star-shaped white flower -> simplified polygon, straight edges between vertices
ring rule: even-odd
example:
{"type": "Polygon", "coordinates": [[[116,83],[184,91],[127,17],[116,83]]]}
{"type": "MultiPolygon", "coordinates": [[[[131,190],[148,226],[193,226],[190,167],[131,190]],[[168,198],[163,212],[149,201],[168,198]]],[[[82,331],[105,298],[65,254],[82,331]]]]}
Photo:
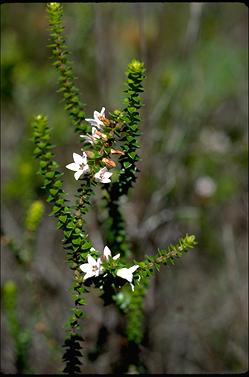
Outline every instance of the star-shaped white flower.
{"type": "Polygon", "coordinates": [[[92,135],[86,134],[88,135],[80,135],[80,137],[85,138],[85,143],[89,143],[93,145],[96,140],[99,139],[100,139],[100,135],[98,135],[97,131],[98,131],[96,127],[92,127],[92,135]]]}
{"type": "Polygon", "coordinates": [[[85,273],[83,280],[96,276],[96,277],[100,275],[102,273],[101,262],[100,258],[97,259],[97,261],[90,255],[88,255],[88,263],[87,263],[80,265],[80,269],[85,273]]]}
{"type": "Polygon", "coordinates": [[[101,129],[104,124],[102,120],[99,118],[104,117],[105,117],[105,107],[102,107],[101,112],[95,111],[94,112],[94,116],[93,120],[92,118],[84,119],[88,122],[93,126],[97,127],[97,128],[101,129]]]}
{"type": "Polygon", "coordinates": [[[108,169],[105,167],[101,169],[94,175],[94,177],[96,180],[101,182],[102,183],[109,183],[111,182],[110,177],[111,177],[113,173],[108,172],[108,169]]]}
{"type": "Polygon", "coordinates": [[[130,284],[133,292],[134,290],[134,285],[132,283],[133,277],[133,273],[140,267],[137,265],[135,265],[129,268],[122,268],[118,270],[117,271],[117,276],[122,277],[120,278],[126,279],[130,284]]]}
{"type": "Polygon", "coordinates": [[[107,259],[110,257],[112,257],[113,260],[117,260],[120,256],[120,254],[116,254],[113,258],[111,252],[111,250],[107,247],[109,246],[105,246],[103,253],[103,256],[107,259]]]}
{"type": "Polygon", "coordinates": [[[80,154],[74,153],[73,154],[74,163],[69,163],[71,164],[66,165],[66,169],[67,168],[75,172],[74,176],[76,180],[78,180],[82,174],[87,173],[90,169],[88,164],[87,163],[87,156],[85,152],[84,151],[82,156],[78,155],[80,154]]]}

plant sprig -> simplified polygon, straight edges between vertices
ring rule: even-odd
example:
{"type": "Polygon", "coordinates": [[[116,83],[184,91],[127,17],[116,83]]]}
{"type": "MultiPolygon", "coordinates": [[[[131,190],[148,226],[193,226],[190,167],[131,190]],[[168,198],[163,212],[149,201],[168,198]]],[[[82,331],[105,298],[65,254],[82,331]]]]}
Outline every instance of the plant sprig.
{"type": "Polygon", "coordinates": [[[52,56],[54,60],[53,64],[59,72],[59,81],[60,87],[57,92],[62,92],[65,105],[65,109],[69,114],[73,125],[77,133],[87,132],[89,129],[88,123],[84,122],[85,118],[85,113],[83,109],[84,107],[79,97],[79,91],[74,82],[75,78],[72,67],[71,62],[68,57],[69,53],[64,36],[64,27],[62,22],[63,12],[63,6],[59,3],[47,3],[47,9],[49,17],[49,27],[51,42],[48,46],[51,48],[52,56]]]}
{"type": "Polygon", "coordinates": [[[52,57],[59,76],[59,92],[63,93],[65,108],[69,115],[76,133],[80,135],[82,143],[81,154],[73,153],[74,161],[65,167],[74,171],[74,177],[79,183],[74,205],[69,205],[63,188],[62,175],[59,171],[59,165],[55,160],[51,140],[51,133],[46,116],[37,115],[32,122],[35,146],[34,155],[40,162],[40,174],[44,177],[43,188],[48,194],[47,200],[52,206],[51,214],[57,218],[57,227],[63,231],[64,237],[63,241],[69,266],[73,271],[72,295],[74,304],[71,315],[67,324],[68,332],[64,345],[66,349],[63,358],[66,364],[64,372],[69,374],[80,373],[82,336],[80,332],[80,321],[85,315],[82,306],[86,304],[84,293],[88,291],[88,287],[92,285],[99,289],[105,304],[114,303],[125,312],[127,319],[127,338],[131,345],[135,345],[136,351],[143,340],[143,304],[150,278],[163,265],[172,264],[188,250],[194,247],[196,243],[195,237],[187,235],[166,249],[158,250],[155,255],[148,256],[142,261],[133,261],[134,265],[127,267],[128,261],[132,254],[127,235],[120,202],[121,197],[127,196],[137,177],[139,156],[137,151],[139,147],[138,138],[140,134],[138,125],[141,120],[139,112],[142,104],[143,81],[145,77],[144,64],[134,58],[128,66],[126,86],[125,108],[111,112],[106,118],[104,106],[100,112],[94,110],[94,119],[86,118],[79,96],[79,91],[74,84],[75,80],[64,35],[64,29],[62,21],[63,9],[61,3],[51,3],[46,6],[48,10],[52,57]],[[86,221],[85,216],[91,206],[91,200],[97,184],[100,184],[107,213],[103,237],[107,244],[102,253],[94,249],[93,244],[85,229],[86,221]],[[118,293],[128,281],[131,288],[128,295],[118,293]]]}

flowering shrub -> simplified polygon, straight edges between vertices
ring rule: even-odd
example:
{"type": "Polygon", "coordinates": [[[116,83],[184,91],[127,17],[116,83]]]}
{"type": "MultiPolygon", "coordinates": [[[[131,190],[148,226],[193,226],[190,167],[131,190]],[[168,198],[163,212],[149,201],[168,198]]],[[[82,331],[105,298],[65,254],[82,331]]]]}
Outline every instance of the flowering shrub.
{"type": "Polygon", "coordinates": [[[138,126],[140,119],[139,110],[142,105],[140,95],[143,90],[142,82],[145,76],[144,63],[133,59],[128,66],[127,74],[125,107],[111,112],[107,115],[105,107],[102,107],[100,112],[94,111],[93,118],[86,118],[74,80],[63,33],[62,18],[63,12],[61,3],[51,3],[47,6],[49,17],[50,33],[51,41],[50,46],[54,60],[54,64],[59,73],[59,90],[63,95],[66,110],[82,145],[73,155],[73,162],[67,163],[66,168],[74,172],[74,179],[79,181],[76,203],[69,204],[63,189],[62,174],[54,157],[53,147],[50,141],[50,130],[47,117],[41,114],[35,117],[32,122],[35,147],[34,153],[40,162],[40,174],[44,177],[43,186],[48,195],[47,200],[52,206],[51,214],[57,218],[57,227],[63,231],[64,237],[63,241],[69,266],[73,272],[73,298],[74,302],[73,313],[67,324],[67,336],[64,345],[66,349],[63,358],[65,362],[65,373],[80,373],[82,333],[80,329],[80,320],[84,315],[83,307],[86,303],[84,296],[90,286],[98,287],[105,304],[115,303],[127,318],[127,341],[134,346],[133,350],[138,351],[143,338],[143,302],[150,278],[162,265],[173,264],[175,258],[181,257],[184,252],[195,245],[195,237],[187,235],[181,238],[176,245],[158,251],[152,256],[147,257],[142,261],[132,260],[132,251],[128,242],[120,206],[120,198],[128,193],[136,180],[138,170],[136,164],[139,159],[137,152],[139,131],[138,126]],[[90,206],[90,201],[96,185],[100,187],[108,214],[108,222],[105,236],[106,244],[103,253],[95,249],[85,229],[85,216],[90,206]],[[127,284],[129,288],[129,300],[122,294],[122,290],[127,284]]]}

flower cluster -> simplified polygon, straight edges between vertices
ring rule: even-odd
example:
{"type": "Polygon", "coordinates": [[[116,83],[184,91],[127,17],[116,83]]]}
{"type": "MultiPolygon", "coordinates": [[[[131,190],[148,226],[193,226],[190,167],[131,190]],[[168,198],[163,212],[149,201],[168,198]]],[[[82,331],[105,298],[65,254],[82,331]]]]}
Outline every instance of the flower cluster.
{"type": "MultiPolygon", "coordinates": [[[[84,280],[94,277],[98,277],[100,275],[104,273],[104,269],[102,263],[110,258],[114,259],[115,260],[119,259],[120,255],[121,254],[116,254],[116,255],[112,257],[111,251],[106,245],[103,252],[103,255],[96,260],[90,255],[87,256],[88,263],[83,263],[85,264],[80,265],[80,269],[85,273],[84,280]]],[[[124,268],[118,269],[116,275],[126,280],[130,283],[132,289],[134,292],[134,286],[132,283],[133,277],[133,273],[140,267],[137,265],[135,265],[129,268],[124,268]]]]}
{"type": "MultiPolygon", "coordinates": [[[[107,141],[107,136],[102,132],[104,126],[109,126],[110,122],[105,116],[105,109],[106,108],[102,107],[101,112],[94,111],[94,118],[89,118],[85,119],[92,127],[92,134],[82,135],[79,136],[85,139],[85,143],[89,143],[93,145],[100,139],[107,141]]],[[[75,171],[74,176],[77,181],[80,177],[82,175],[90,172],[90,170],[87,159],[87,153],[83,152],[82,156],[76,153],[73,153],[74,162],[65,166],[70,170],[75,171]]],[[[94,175],[95,180],[104,183],[110,183],[111,181],[110,177],[111,177],[113,173],[109,172],[107,167],[102,168],[96,173],[94,175]]],[[[107,166],[111,168],[117,166],[114,162],[105,158],[101,159],[107,166]]]]}

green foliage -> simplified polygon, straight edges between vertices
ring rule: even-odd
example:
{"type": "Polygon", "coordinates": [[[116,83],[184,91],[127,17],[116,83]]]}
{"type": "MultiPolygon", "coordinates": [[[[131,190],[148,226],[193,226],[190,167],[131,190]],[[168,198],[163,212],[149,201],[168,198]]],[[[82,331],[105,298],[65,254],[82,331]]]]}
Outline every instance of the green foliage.
{"type": "MultiPolygon", "coordinates": [[[[155,256],[146,257],[143,262],[137,262],[140,267],[134,275],[136,287],[130,301],[127,319],[128,320],[127,335],[129,340],[137,344],[141,343],[143,335],[143,303],[150,277],[152,276],[155,271],[160,269],[161,265],[165,265],[169,264],[174,265],[176,259],[182,256],[183,254],[196,245],[196,240],[194,235],[187,235],[181,238],[176,245],[170,245],[166,250],[158,250],[158,252],[155,256]]],[[[122,307],[122,303],[118,305],[122,307]]]]}
{"type": "MultiPolygon", "coordinates": [[[[61,180],[62,173],[57,170],[58,166],[57,162],[53,160],[54,154],[52,151],[52,146],[50,140],[50,130],[47,125],[47,118],[39,114],[32,122],[34,130],[34,142],[36,146],[34,153],[36,158],[40,158],[40,173],[44,178],[43,185],[43,189],[47,191],[48,195],[47,201],[52,204],[52,208],[51,215],[54,215],[57,219],[57,228],[63,228],[64,236],[64,244],[67,251],[67,256],[71,266],[74,270],[76,268],[75,263],[85,259],[89,251],[92,246],[87,236],[82,229],[82,221],[72,214],[72,209],[66,205],[65,193],[62,188],[63,184],[61,180]]],[[[82,207],[87,204],[83,200],[81,204],[82,207]]]]}
{"type": "Polygon", "coordinates": [[[30,345],[31,339],[31,335],[29,331],[23,327],[20,321],[19,316],[17,305],[17,287],[14,281],[9,280],[4,283],[3,289],[3,303],[5,311],[7,317],[7,321],[10,332],[15,344],[15,365],[18,373],[23,374],[31,372],[27,364],[28,360],[28,350],[30,345]]]}
{"type": "Polygon", "coordinates": [[[31,258],[30,252],[28,251],[26,247],[25,247],[19,243],[17,243],[14,239],[9,237],[5,237],[4,240],[5,240],[5,244],[9,247],[10,250],[13,254],[16,260],[22,265],[28,264],[30,262],[31,258]]]}
{"type": "Polygon", "coordinates": [[[182,257],[183,253],[194,247],[197,243],[196,239],[194,235],[188,235],[188,234],[183,237],[179,239],[179,240],[175,245],[171,245],[166,249],[162,250],[158,250],[157,254],[153,256],[147,256],[144,261],[139,263],[140,269],[143,277],[148,277],[152,275],[154,271],[154,269],[159,270],[162,265],[167,265],[169,264],[174,265],[176,259],[182,257]]]}
{"type": "Polygon", "coordinates": [[[36,231],[41,221],[42,217],[44,213],[44,207],[43,203],[39,200],[35,201],[34,201],[29,208],[26,215],[26,228],[27,230],[32,232],[36,231]]]}
{"type": "Polygon", "coordinates": [[[36,200],[31,203],[26,213],[25,223],[24,225],[25,227],[21,238],[17,240],[15,238],[8,235],[4,236],[4,241],[7,246],[14,256],[19,265],[22,265],[22,267],[28,267],[32,261],[35,253],[35,246],[34,248],[35,240],[35,234],[37,231],[42,219],[45,210],[43,202],[40,200],[36,200]]]}
{"type": "Polygon", "coordinates": [[[128,323],[127,324],[127,334],[128,340],[137,344],[141,344],[143,337],[143,324],[144,310],[143,305],[147,287],[148,283],[148,279],[143,279],[143,281],[140,281],[133,293],[129,307],[127,318],[128,323]]]}
{"type": "Polygon", "coordinates": [[[75,77],[72,70],[71,63],[68,58],[69,53],[63,35],[64,28],[62,24],[63,9],[61,3],[49,3],[47,6],[49,17],[50,34],[51,42],[49,46],[51,49],[55,61],[53,63],[59,72],[59,79],[60,87],[59,92],[62,92],[65,103],[65,109],[69,114],[76,131],[80,133],[88,131],[89,128],[87,124],[82,123],[85,118],[85,114],[83,110],[83,106],[79,98],[78,90],[74,84],[75,77]]]}
{"type": "Polygon", "coordinates": [[[130,250],[130,246],[127,239],[125,227],[125,223],[123,217],[120,206],[118,201],[112,201],[111,198],[111,193],[105,203],[108,213],[104,226],[105,231],[106,243],[112,250],[120,252],[122,256],[127,257],[131,255],[130,250]]]}
{"type": "Polygon", "coordinates": [[[20,208],[22,211],[22,219],[25,224],[26,213],[34,200],[39,196],[40,184],[40,180],[38,176],[36,176],[36,170],[35,161],[33,158],[33,149],[29,139],[32,137],[32,131],[30,127],[27,127],[27,129],[23,135],[22,134],[23,139],[22,143],[18,143],[17,151],[15,151],[16,155],[14,155],[14,162],[11,168],[11,179],[8,180],[4,188],[4,192],[6,199],[8,203],[20,203],[20,208]]]}
{"type": "Polygon", "coordinates": [[[63,371],[63,372],[68,374],[70,375],[78,373],[80,373],[80,367],[81,363],[79,358],[82,356],[81,351],[80,353],[81,347],[79,342],[83,340],[84,339],[80,336],[75,334],[70,334],[70,336],[69,337],[65,339],[65,342],[63,346],[64,348],[65,346],[66,350],[63,356],[63,360],[65,361],[66,365],[63,371]]]}
{"type": "Polygon", "coordinates": [[[119,157],[120,171],[118,181],[111,184],[107,189],[108,193],[106,206],[108,211],[107,233],[107,243],[115,250],[119,250],[121,254],[127,257],[130,255],[129,246],[126,236],[123,217],[120,208],[119,200],[122,195],[126,195],[136,179],[136,174],[138,170],[136,164],[139,158],[137,154],[137,148],[139,147],[138,140],[139,133],[138,124],[141,120],[138,111],[142,105],[140,94],[143,90],[142,82],[145,76],[144,64],[134,59],[128,66],[126,87],[125,91],[127,94],[125,101],[126,106],[123,111],[115,110],[111,115],[112,120],[117,124],[116,131],[116,136],[120,144],[123,154],[119,157]]]}
{"type": "Polygon", "coordinates": [[[138,110],[141,108],[142,104],[140,94],[143,90],[142,82],[144,81],[145,73],[144,64],[134,59],[128,66],[126,87],[125,92],[128,94],[124,101],[126,106],[122,111],[115,111],[112,115],[112,119],[119,123],[120,121],[122,125],[122,132],[118,134],[124,154],[120,158],[120,164],[121,166],[119,179],[118,183],[114,185],[112,197],[116,199],[117,195],[119,197],[127,194],[129,189],[136,180],[136,172],[138,171],[136,164],[139,158],[137,154],[137,148],[139,147],[138,140],[139,133],[138,125],[141,120],[138,110]]]}
{"type": "MultiPolygon", "coordinates": [[[[50,130],[47,125],[47,118],[41,115],[37,115],[34,119],[32,123],[34,131],[34,142],[36,146],[34,153],[37,158],[40,158],[40,173],[44,178],[43,188],[49,193],[47,201],[52,204],[52,208],[51,215],[54,215],[57,219],[57,227],[63,229],[64,237],[63,242],[67,253],[67,257],[70,267],[74,270],[76,270],[80,261],[84,261],[92,246],[88,239],[87,234],[82,231],[82,221],[72,214],[71,210],[66,204],[65,194],[62,188],[63,184],[60,178],[63,175],[57,171],[58,165],[53,159],[54,155],[51,150],[52,146],[50,142],[50,130]]],[[[79,329],[79,320],[84,314],[81,308],[85,302],[81,297],[85,289],[83,289],[77,280],[77,273],[73,284],[74,296],[74,315],[69,318],[69,337],[78,336],[77,332],[79,329]]],[[[66,352],[64,356],[70,355],[70,352],[66,352]]],[[[84,206],[84,202],[80,205],[84,206]]]]}

